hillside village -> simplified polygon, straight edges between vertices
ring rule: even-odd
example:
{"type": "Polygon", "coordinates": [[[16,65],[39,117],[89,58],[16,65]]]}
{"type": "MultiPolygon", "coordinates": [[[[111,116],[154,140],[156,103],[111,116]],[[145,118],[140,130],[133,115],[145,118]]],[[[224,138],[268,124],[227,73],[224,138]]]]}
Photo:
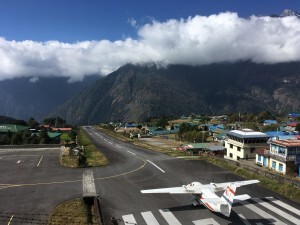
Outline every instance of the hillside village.
{"type": "Polygon", "coordinates": [[[276,118],[267,112],[263,112],[255,118],[256,122],[246,120],[247,115],[236,114],[228,116],[227,115],[206,117],[208,116],[183,116],[180,118],[171,120],[163,119],[155,119],[146,123],[136,123],[132,122],[128,123],[114,122],[107,124],[101,124],[102,127],[108,128],[132,138],[138,138],[139,140],[155,146],[166,146],[178,151],[184,152],[190,155],[195,156],[204,154],[238,162],[244,162],[255,167],[264,169],[268,171],[289,177],[300,178],[300,113],[291,113],[285,116],[276,118]]]}
{"type": "MultiPolygon", "coordinates": [[[[296,177],[300,178],[300,113],[292,113],[277,118],[268,112],[262,112],[256,115],[250,114],[233,114],[217,116],[200,116],[194,115],[177,118],[169,118],[165,117],[155,118],[150,118],[145,122],[140,123],[130,122],[111,122],[107,124],[101,124],[101,126],[122,134],[132,139],[136,138],[146,143],[159,147],[164,147],[171,148],[176,151],[185,153],[192,156],[196,156],[204,154],[238,162],[246,162],[255,166],[260,167],[276,173],[290,177],[296,177]]],[[[34,119],[27,122],[4,123],[0,124],[0,145],[59,144],[65,145],[76,138],[76,129],[71,126],[66,125],[66,121],[58,117],[45,119],[43,124],[39,124],[34,119]]]]}

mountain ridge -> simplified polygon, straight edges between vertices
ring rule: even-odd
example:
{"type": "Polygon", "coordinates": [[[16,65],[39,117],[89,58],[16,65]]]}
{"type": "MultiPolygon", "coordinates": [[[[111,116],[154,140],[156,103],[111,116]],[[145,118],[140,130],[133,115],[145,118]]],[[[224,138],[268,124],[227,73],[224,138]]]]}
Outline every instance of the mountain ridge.
{"type": "Polygon", "coordinates": [[[73,123],[82,124],[92,124],[114,120],[140,121],[152,116],[172,115],[177,116],[193,113],[202,114],[221,114],[229,112],[242,111],[253,112],[267,110],[277,113],[300,110],[300,102],[297,98],[300,94],[300,78],[299,74],[300,68],[300,63],[258,64],[247,62],[238,63],[228,63],[214,64],[196,67],[179,65],[171,65],[166,68],[151,66],[133,65],[127,64],[116,71],[99,80],[93,85],[71,100],[53,113],[65,118],[73,123]]]}

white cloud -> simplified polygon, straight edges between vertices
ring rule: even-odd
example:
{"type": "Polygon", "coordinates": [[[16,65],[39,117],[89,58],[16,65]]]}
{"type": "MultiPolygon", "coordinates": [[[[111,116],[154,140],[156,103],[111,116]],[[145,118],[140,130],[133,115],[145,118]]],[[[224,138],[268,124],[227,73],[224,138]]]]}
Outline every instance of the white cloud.
{"type": "MultiPolygon", "coordinates": [[[[38,42],[28,40],[24,41],[9,41],[4,38],[0,38],[0,80],[23,76],[31,77],[54,76],[60,76],[69,77],[71,81],[81,80],[84,76],[92,74],[107,74],[127,63],[143,63],[172,64],[201,65],[220,62],[234,62],[240,60],[248,60],[259,63],[272,63],[294,61],[300,61],[300,20],[295,17],[276,18],[252,16],[248,19],[241,18],[235,13],[226,12],[206,17],[198,16],[177,20],[173,19],[165,22],[154,21],[138,28],[138,39],[128,38],[113,42],[108,40],[88,41],[73,43],[63,43],[58,41],[38,42]]],[[[136,27],[136,21],[132,19],[130,23],[136,27]]]]}

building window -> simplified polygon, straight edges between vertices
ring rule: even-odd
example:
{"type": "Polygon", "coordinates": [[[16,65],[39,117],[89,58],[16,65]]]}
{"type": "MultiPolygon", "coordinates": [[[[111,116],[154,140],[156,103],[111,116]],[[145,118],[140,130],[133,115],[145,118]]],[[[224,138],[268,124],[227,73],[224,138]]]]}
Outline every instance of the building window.
{"type": "Polygon", "coordinates": [[[240,160],[240,158],[241,157],[237,156],[237,160],[240,160]]]}
{"type": "Polygon", "coordinates": [[[233,158],[233,154],[231,152],[230,154],[230,158],[233,158]]]}
{"type": "Polygon", "coordinates": [[[241,147],[237,147],[237,151],[241,151],[241,147]]]}
{"type": "Polygon", "coordinates": [[[279,163],[279,171],[282,172],[283,172],[283,164],[279,163]]]}
{"type": "Polygon", "coordinates": [[[272,169],[276,170],[276,161],[272,161],[272,169]]]}
{"type": "Polygon", "coordinates": [[[250,148],[250,152],[253,153],[254,153],[255,149],[255,147],[251,147],[253,148],[250,148]]]}
{"type": "Polygon", "coordinates": [[[230,148],[232,149],[233,148],[233,144],[230,144],[230,148]]]}

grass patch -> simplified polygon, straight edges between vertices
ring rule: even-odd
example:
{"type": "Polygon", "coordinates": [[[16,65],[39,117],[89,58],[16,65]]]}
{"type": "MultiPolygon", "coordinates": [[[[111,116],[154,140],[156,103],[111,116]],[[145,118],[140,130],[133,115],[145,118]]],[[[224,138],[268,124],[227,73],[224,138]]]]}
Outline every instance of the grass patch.
{"type": "Polygon", "coordinates": [[[71,139],[71,138],[69,134],[68,133],[64,133],[60,136],[60,140],[63,142],[69,141],[70,143],[71,139]]]}
{"type": "Polygon", "coordinates": [[[81,127],[78,133],[78,139],[79,145],[83,146],[84,148],[85,166],[89,166],[94,167],[108,165],[108,161],[106,157],[99,151],[91,141],[86,133],[82,127],[81,127]]]}
{"type": "Polygon", "coordinates": [[[48,225],[58,225],[62,224],[66,225],[81,224],[83,225],[88,224],[93,224],[93,217],[91,211],[84,201],[81,199],[74,199],[61,204],[55,208],[48,221],[48,225]]]}
{"type": "Polygon", "coordinates": [[[77,156],[72,156],[68,155],[70,156],[61,156],[61,165],[67,167],[75,168],[79,166],[79,157],[77,156]]]}

